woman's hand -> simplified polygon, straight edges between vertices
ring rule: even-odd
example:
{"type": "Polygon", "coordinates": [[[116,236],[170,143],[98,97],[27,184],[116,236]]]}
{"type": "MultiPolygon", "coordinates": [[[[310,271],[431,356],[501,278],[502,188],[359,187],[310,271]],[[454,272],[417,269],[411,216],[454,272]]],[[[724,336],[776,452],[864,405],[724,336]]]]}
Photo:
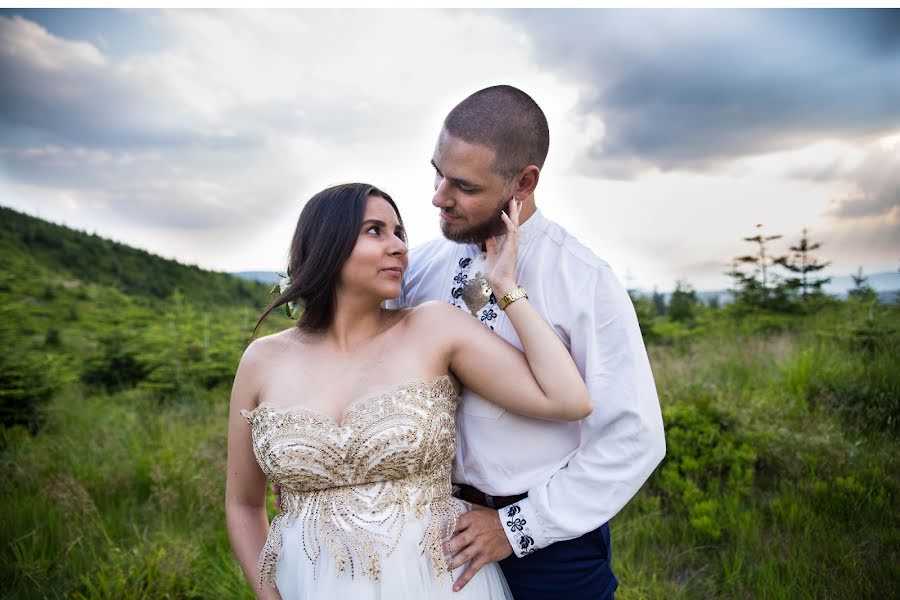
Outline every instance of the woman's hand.
{"type": "Polygon", "coordinates": [[[507,228],[505,238],[500,249],[493,235],[485,240],[485,246],[487,254],[484,266],[485,272],[485,277],[497,299],[516,289],[517,285],[515,274],[518,246],[520,204],[513,196],[508,203],[509,214],[502,212],[501,216],[507,228]]]}

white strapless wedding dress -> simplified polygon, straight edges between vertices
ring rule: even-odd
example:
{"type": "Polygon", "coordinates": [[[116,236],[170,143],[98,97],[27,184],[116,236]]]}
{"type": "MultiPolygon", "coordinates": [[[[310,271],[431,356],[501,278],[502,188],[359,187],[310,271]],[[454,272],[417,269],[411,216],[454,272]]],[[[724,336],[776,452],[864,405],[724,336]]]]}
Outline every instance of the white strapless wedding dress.
{"type": "Polygon", "coordinates": [[[255,456],[268,478],[281,486],[281,511],[272,521],[268,538],[260,557],[261,584],[275,584],[284,600],[431,600],[512,600],[512,596],[496,562],[484,566],[461,592],[452,593],[452,584],[464,571],[462,567],[449,574],[442,544],[467,506],[451,495],[450,471],[455,451],[456,390],[447,375],[430,382],[412,381],[384,393],[357,400],[350,405],[341,424],[321,413],[299,408],[281,409],[264,405],[243,414],[251,426],[255,456]]]}

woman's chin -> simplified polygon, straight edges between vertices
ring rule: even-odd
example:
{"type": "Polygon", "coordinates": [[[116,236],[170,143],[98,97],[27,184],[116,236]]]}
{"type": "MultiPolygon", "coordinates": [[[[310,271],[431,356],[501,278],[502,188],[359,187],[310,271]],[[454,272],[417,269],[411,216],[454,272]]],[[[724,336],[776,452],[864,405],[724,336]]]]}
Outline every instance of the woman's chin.
{"type": "Polygon", "coordinates": [[[385,288],[378,291],[382,301],[388,301],[396,299],[400,296],[402,289],[399,285],[395,287],[385,288]]]}

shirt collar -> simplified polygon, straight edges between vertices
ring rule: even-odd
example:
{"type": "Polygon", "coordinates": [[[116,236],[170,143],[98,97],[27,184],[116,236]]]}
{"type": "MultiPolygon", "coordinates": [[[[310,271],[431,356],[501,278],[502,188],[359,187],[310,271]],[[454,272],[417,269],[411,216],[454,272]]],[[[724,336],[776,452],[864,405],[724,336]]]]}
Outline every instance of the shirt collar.
{"type": "Polygon", "coordinates": [[[547,220],[539,209],[536,208],[535,212],[525,222],[520,224],[519,231],[519,244],[526,244],[538,237],[545,227],[547,220]]]}

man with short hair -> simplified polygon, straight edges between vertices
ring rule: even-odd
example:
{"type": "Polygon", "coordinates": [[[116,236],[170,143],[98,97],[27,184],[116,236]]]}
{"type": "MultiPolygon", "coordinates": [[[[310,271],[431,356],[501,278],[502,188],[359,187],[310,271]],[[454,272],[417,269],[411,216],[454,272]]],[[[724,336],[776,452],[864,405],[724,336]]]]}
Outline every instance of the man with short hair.
{"type": "Polygon", "coordinates": [[[553,327],[569,349],[588,386],[595,406],[592,416],[578,423],[550,422],[509,413],[466,389],[461,395],[457,419],[457,453],[452,477],[462,499],[484,506],[462,515],[449,545],[453,568],[470,563],[454,587],[460,590],[485,563],[498,560],[516,599],[612,598],[618,583],[610,565],[609,520],[633,497],[665,455],[665,444],[660,408],[646,352],[630,298],[608,266],[561,227],[546,218],[536,207],[534,194],[549,147],[549,128],[541,108],[524,92],[505,84],[478,91],[459,103],[446,117],[431,161],[435,169],[434,205],[439,208],[443,236],[412,250],[398,307],[414,306],[430,300],[444,300],[464,309],[521,350],[520,342],[479,271],[484,239],[506,231],[499,214],[513,196],[521,205],[517,278],[533,305],[553,327]]]}

